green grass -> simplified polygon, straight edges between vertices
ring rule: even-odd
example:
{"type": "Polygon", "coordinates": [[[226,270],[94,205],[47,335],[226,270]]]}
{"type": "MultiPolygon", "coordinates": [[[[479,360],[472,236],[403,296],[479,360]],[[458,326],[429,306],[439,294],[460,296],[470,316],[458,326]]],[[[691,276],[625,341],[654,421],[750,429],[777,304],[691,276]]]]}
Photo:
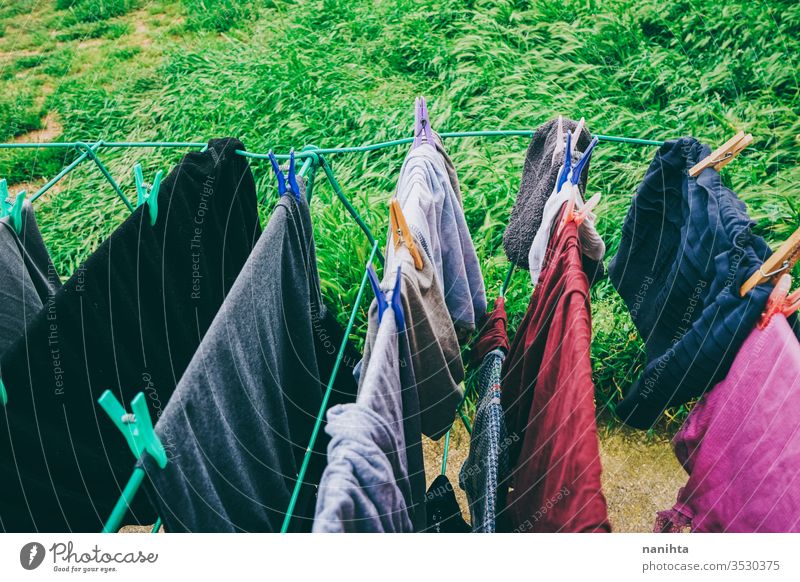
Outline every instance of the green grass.
{"type": "Polygon", "coordinates": [[[274,8],[274,2],[267,0],[256,1],[249,0],[181,0],[187,12],[186,24],[188,29],[195,31],[225,32],[257,17],[260,6],[274,8]]]}
{"type": "MultiPolygon", "coordinates": [[[[776,244],[800,224],[796,185],[800,179],[800,93],[797,76],[800,44],[800,5],[794,1],[696,0],[469,1],[465,0],[312,0],[264,2],[185,0],[181,4],[155,1],[121,9],[104,18],[120,33],[113,38],[65,24],[63,10],[37,8],[28,34],[0,38],[4,50],[47,52],[47,65],[20,66],[3,84],[5,96],[29,87],[61,121],[65,139],[167,139],[198,140],[229,135],[240,137],[251,150],[298,148],[305,144],[335,146],[380,141],[410,134],[414,95],[425,94],[436,130],[532,128],[558,114],[585,116],[592,132],[659,139],[689,134],[717,145],[742,128],[755,134],[753,146],[724,170],[724,178],[746,202],[760,234],[776,244]],[[78,49],[78,43],[92,36],[101,44],[78,49]]],[[[525,138],[451,140],[447,145],[458,168],[465,195],[466,216],[479,253],[490,297],[496,297],[507,267],[500,241],[519,183],[526,142],[525,138]]],[[[86,165],[65,181],[63,190],[40,207],[41,223],[59,269],[71,270],[123,220],[126,213],[93,167],[86,165]]],[[[365,239],[322,179],[312,206],[323,292],[344,318],[352,306],[368,249],[365,239]]],[[[618,295],[606,280],[593,288],[593,359],[599,407],[612,403],[636,376],[643,362],[642,345],[618,295]]],[[[588,192],[603,192],[598,227],[613,257],[628,204],[654,152],[651,147],[601,143],[592,162],[588,192]]],[[[331,156],[330,160],[345,191],[381,239],[387,224],[386,202],[391,195],[405,151],[399,148],[366,154],[331,156]]],[[[168,168],[181,156],[179,151],[104,151],[104,159],[127,191],[132,193],[131,166],[143,161],[146,173],[168,168]]],[[[527,273],[516,273],[507,301],[512,329],[519,323],[531,293],[527,273]]],[[[267,163],[252,163],[261,197],[273,201],[274,187],[267,163]]],[[[17,28],[21,17],[0,12],[4,29],[17,28]]],[[[361,311],[356,334],[363,338],[365,311],[361,311]]]]}
{"type": "Polygon", "coordinates": [[[86,22],[77,22],[57,32],[56,39],[61,42],[66,42],[74,40],[83,40],[95,38],[103,38],[111,40],[119,38],[131,32],[132,28],[129,23],[115,22],[109,22],[107,19],[102,21],[86,22]]]}
{"type": "Polygon", "coordinates": [[[103,21],[115,17],[123,15],[135,8],[139,4],[139,0],[55,0],[55,4],[57,9],[69,11],[68,21],[81,22],[83,23],[103,21]]]}
{"type": "Polygon", "coordinates": [[[35,104],[32,94],[24,90],[14,93],[0,93],[0,140],[6,140],[40,128],[41,124],[40,117],[41,113],[35,104]]]}
{"type": "MultiPolygon", "coordinates": [[[[49,177],[58,173],[64,165],[68,164],[74,157],[68,152],[55,149],[42,149],[33,151],[19,150],[13,150],[0,154],[0,161],[3,169],[2,177],[12,184],[26,182],[33,178],[49,177]]],[[[32,193],[29,187],[28,192],[32,193]]]]}

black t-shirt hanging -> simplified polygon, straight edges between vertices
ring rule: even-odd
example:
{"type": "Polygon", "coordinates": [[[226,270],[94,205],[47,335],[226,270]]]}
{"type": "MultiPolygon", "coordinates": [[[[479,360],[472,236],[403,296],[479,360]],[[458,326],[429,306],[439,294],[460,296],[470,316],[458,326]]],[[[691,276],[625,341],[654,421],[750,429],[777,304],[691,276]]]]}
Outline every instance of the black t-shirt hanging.
{"type": "MultiPolygon", "coordinates": [[[[188,153],[164,180],[159,193],[157,223],[151,227],[146,205],[138,208],[69,279],[26,330],[24,336],[3,355],[0,371],[10,399],[2,412],[0,446],[0,529],[7,531],[99,531],[130,476],[135,461],[121,433],[96,402],[104,390],[110,389],[128,410],[134,395],[144,391],[155,423],[260,234],[253,177],[246,159],[234,152],[244,147],[237,139],[212,140],[205,152],[188,153]]],[[[143,494],[133,503],[134,518],[146,522],[155,517],[143,494]]]]}

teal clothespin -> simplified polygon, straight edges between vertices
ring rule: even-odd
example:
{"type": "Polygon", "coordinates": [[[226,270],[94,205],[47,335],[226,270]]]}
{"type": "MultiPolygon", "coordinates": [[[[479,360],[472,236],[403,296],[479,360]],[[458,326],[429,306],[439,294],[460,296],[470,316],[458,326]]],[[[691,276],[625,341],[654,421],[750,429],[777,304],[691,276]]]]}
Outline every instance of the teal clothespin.
{"type": "Polygon", "coordinates": [[[163,173],[160,169],[156,175],[151,186],[148,186],[144,181],[141,164],[136,163],[134,167],[134,175],[137,194],[137,207],[147,202],[152,226],[156,224],[158,208],[158,194],[163,173]]]}
{"type": "Polygon", "coordinates": [[[22,209],[26,194],[25,190],[20,192],[13,203],[8,202],[9,194],[6,179],[0,180],[0,218],[10,216],[10,224],[19,235],[22,229],[22,209]]]}
{"type": "Polygon", "coordinates": [[[155,433],[149,411],[146,402],[144,394],[140,392],[131,402],[132,414],[128,414],[110,390],[106,390],[97,401],[122,433],[126,439],[134,457],[139,459],[145,451],[155,459],[161,469],[167,466],[167,454],[161,442],[155,433]]]}
{"type": "Polygon", "coordinates": [[[7,396],[7,392],[3,382],[1,378],[0,381],[0,405],[4,406],[6,405],[8,400],[7,396]]]}

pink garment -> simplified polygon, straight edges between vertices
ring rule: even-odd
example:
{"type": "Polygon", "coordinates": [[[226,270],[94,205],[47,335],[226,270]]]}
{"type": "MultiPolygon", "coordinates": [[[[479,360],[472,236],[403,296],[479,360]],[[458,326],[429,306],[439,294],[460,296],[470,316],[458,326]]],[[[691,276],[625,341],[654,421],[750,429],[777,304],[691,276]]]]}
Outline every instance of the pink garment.
{"type": "Polygon", "coordinates": [[[679,492],[674,509],[658,513],[654,532],[677,532],[689,528],[694,532],[800,532],[800,346],[784,315],[776,313],[764,329],[754,329],[740,349],[726,378],[705,395],[693,410],[673,441],[676,454],[690,476],[687,483],[679,492]]]}

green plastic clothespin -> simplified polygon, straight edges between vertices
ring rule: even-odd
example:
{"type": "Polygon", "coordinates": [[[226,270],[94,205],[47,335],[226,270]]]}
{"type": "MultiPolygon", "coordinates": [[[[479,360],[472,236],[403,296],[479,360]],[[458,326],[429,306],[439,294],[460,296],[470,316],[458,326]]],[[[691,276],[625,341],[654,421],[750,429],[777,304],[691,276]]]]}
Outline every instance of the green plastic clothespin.
{"type": "Polygon", "coordinates": [[[15,231],[20,235],[22,228],[22,209],[26,194],[25,190],[20,192],[13,203],[8,202],[9,194],[6,179],[0,180],[0,218],[10,216],[10,222],[15,231]]]}
{"type": "Polygon", "coordinates": [[[137,194],[137,207],[147,202],[152,226],[156,224],[158,208],[158,194],[163,174],[163,171],[158,171],[150,188],[144,181],[141,164],[136,163],[134,167],[134,175],[137,194]]]}
{"type": "Polygon", "coordinates": [[[1,378],[0,381],[0,405],[4,406],[6,405],[8,400],[7,396],[7,392],[3,382],[1,378]]]}
{"type": "Polygon", "coordinates": [[[155,433],[149,411],[146,402],[144,394],[140,392],[134,398],[131,403],[133,414],[128,414],[110,390],[106,390],[97,401],[126,439],[134,457],[139,459],[145,451],[155,459],[161,469],[167,466],[167,454],[161,442],[155,433]]]}

